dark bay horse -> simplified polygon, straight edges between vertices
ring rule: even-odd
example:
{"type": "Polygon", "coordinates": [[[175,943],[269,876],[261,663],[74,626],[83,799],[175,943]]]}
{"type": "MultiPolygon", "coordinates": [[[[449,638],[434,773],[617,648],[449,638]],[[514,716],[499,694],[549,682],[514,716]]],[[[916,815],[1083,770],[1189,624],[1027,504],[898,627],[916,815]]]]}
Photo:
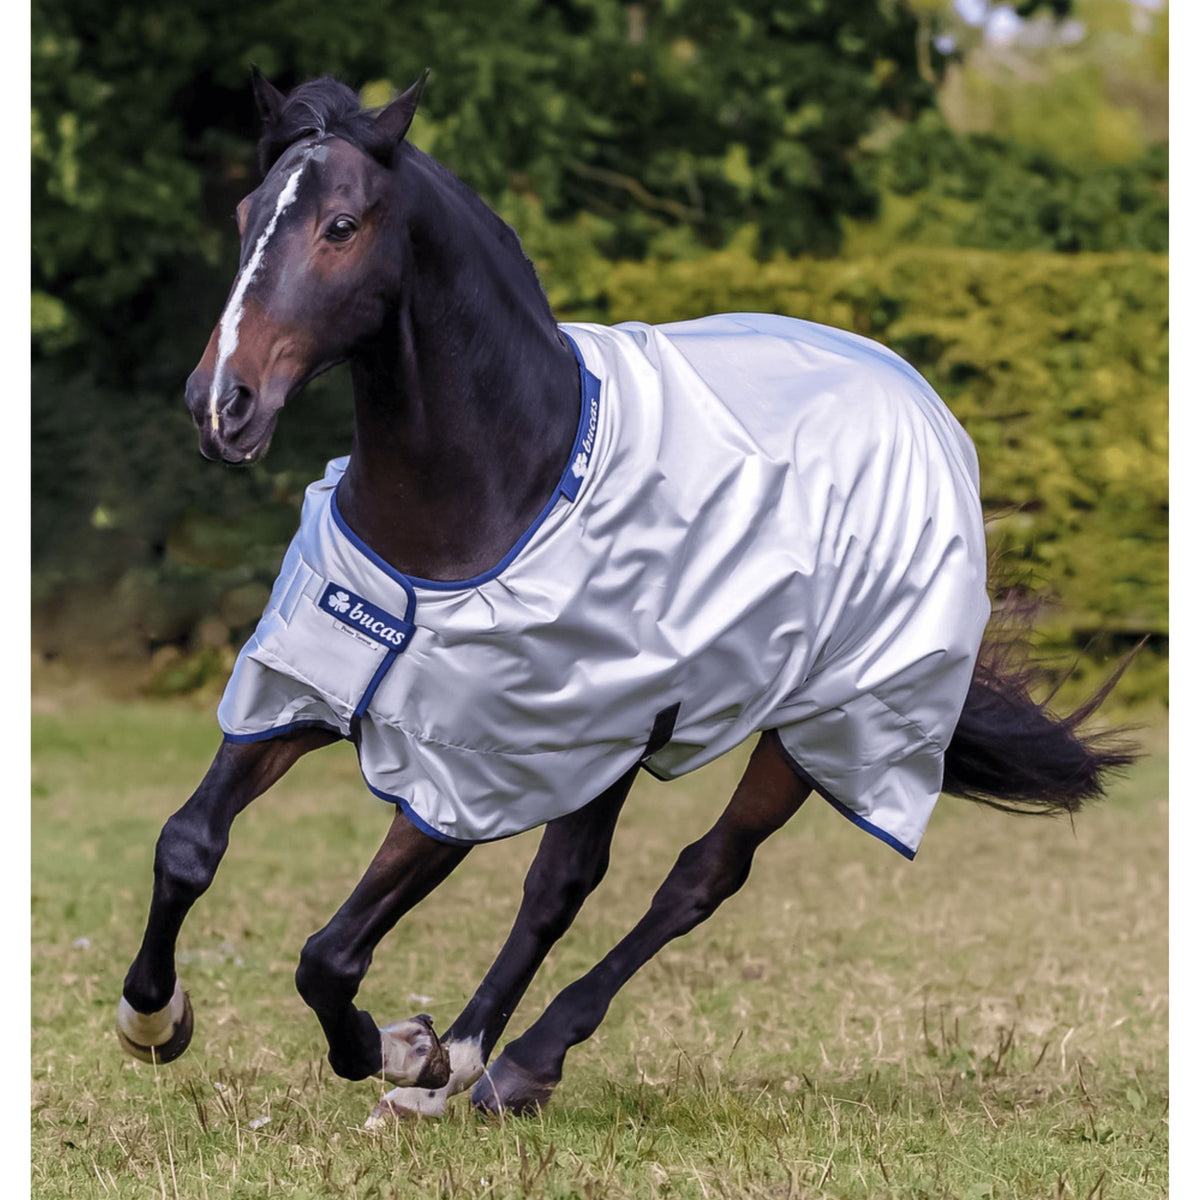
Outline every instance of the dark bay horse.
{"type": "Polygon", "coordinates": [[[222,701],[223,744],[194,795],[167,821],[156,848],[152,902],[142,945],[125,979],[117,1026],[123,1048],[145,1061],[171,1062],[189,1045],[193,1011],[175,973],[175,942],[190,907],[212,882],[236,816],[306,753],[345,737],[356,745],[368,785],[397,806],[382,846],[344,906],[303,946],[295,983],[323,1027],[334,1071],[352,1081],[381,1076],[396,1087],[374,1114],[441,1113],[448,1096],[468,1088],[481,1110],[529,1113],[547,1103],[570,1048],[594,1033],[618,989],[666,943],[701,923],[746,880],[757,845],[791,818],[813,790],[910,858],[939,790],[1018,811],[1075,811],[1131,753],[1079,728],[1106,691],[1066,718],[1029,699],[1029,677],[981,641],[988,612],[976,466],[966,437],[916,373],[873,343],[802,322],[742,314],[671,327],[559,327],[515,235],[461,182],[406,140],[420,85],[375,114],[362,111],[352,90],[325,78],[283,95],[256,74],[264,181],[238,207],[242,262],[222,317],[185,391],[205,457],[240,464],[265,454],[280,409],[321,371],[349,362],[356,406],[352,450],[313,488],[269,605],[222,701]],[[636,928],[488,1065],[495,1045],[537,969],[605,873],[614,826],[639,768],[677,775],[757,731],[759,739],[730,804],[706,835],[684,849],[636,928]],[[381,1028],[353,1002],[380,939],[463,860],[473,843],[544,825],[511,934],[470,1002],[439,1039],[426,1015],[381,1028]],[[732,410],[720,398],[753,364],[753,399],[732,410]]]}

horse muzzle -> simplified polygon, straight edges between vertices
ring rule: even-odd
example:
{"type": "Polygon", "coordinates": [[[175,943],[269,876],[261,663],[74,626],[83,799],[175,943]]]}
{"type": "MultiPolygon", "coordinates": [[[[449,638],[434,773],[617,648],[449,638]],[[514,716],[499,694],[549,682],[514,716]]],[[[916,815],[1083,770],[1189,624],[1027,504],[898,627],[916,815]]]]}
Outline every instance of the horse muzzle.
{"type": "Polygon", "coordinates": [[[282,402],[273,403],[240,380],[227,374],[214,389],[212,371],[200,366],[188,379],[185,391],[186,403],[199,432],[201,454],[209,460],[233,463],[249,463],[261,458],[268,447],[282,402]]]}

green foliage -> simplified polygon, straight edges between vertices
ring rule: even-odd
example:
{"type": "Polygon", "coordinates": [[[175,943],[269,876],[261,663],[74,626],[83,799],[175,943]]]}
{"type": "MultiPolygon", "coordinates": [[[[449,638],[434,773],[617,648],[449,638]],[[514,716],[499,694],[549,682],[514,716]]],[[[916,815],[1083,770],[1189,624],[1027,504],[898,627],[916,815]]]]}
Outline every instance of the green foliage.
{"type": "Polygon", "coordinates": [[[348,451],[352,417],[340,375],[315,382],[279,433],[266,468],[251,470],[221,467],[198,456],[194,428],[180,397],[144,388],[115,393],[85,372],[70,372],[53,362],[34,366],[34,390],[41,400],[32,411],[32,543],[36,639],[48,652],[143,654],[165,643],[196,644],[203,620],[217,617],[226,624],[225,637],[241,638],[250,630],[262,606],[249,612],[244,588],[269,586],[296,523],[303,489],[332,454],[348,451]]]}
{"type": "Polygon", "coordinates": [[[239,6],[204,0],[166,16],[129,0],[35,0],[32,13],[33,556],[37,638],[51,650],[75,646],[80,625],[111,650],[209,645],[219,630],[198,631],[209,615],[235,640],[246,631],[254,598],[270,582],[304,483],[350,444],[345,376],[319,379],[286,417],[264,468],[228,472],[200,462],[180,391],[209,334],[238,262],[232,209],[257,180],[251,64],[284,88],[327,71],[362,87],[364,103],[381,105],[428,66],[433,74],[411,136],[479,190],[519,232],[562,316],[651,319],[741,307],[788,312],[866,331],[905,352],[954,403],[981,444],[990,499],[1014,511],[996,524],[997,543],[1062,597],[1073,638],[1094,630],[1165,634],[1164,269],[1144,259],[1013,258],[949,253],[893,254],[898,244],[1068,251],[1166,250],[1166,148],[1121,165],[1072,164],[989,137],[954,134],[932,110],[941,59],[929,53],[932,5],[875,3],[574,0],[384,6],[365,0],[321,7],[294,0],[239,6]],[[771,259],[772,252],[826,254],[842,248],[848,263],[771,259]],[[1114,537],[1122,573],[1108,571],[1114,537]]]}
{"type": "Polygon", "coordinates": [[[218,235],[204,224],[201,202],[202,175],[184,153],[178,122],[153,101],[156,95],[168,97],[184,82],[179,49],[188,45],[191,17],[180,24],[131,6],[96,14],[95,27],[87,9],[69,13],[56,4],[34,3],[32,18],[32,159],[33,222],[34,347],[57,350],[92,331],[96,335],[112,332],[112,311],[152,287],[169,256],[215,256],[218,235]],[[173,49],[174,63],[162,50],[173,49]]]}
{"type": "MultiPolygon", "coordinates": [[[[873,261],[825,261],[778,258],[764,264],[743,250],[732,249],[697,261],[616,265],[601,298],[586,307],[586,315],[602,320],[670,321],[722,310],[779,312],[853,330],[889,345],[924,373],[964,424],[979,449],[985,508],[998,515],[991,532],[1007,576],[1055,599],[1045,629],[1061,649],[1112,651],[1147,635],[1163,646],[1167,635],[1167,271],[1165,259],[1147,255],[1052,255],[910,249],[873,261]]],[[[1165,673],[1149,657],[1143,690],[1165,694],[1165,673]]]]}
{"type": "MultiPolygon", "coordinates": [[[[1167,141],[1169,16],[1167,3],[1158,6],[1126,0],[1072,0],[1070,19],[1059,24],[1044,16],[1025,25],[1015,46],[988,41],[980,27],[971,28],[941,6],[957,48],[939,92],[939,106],[955,129],[989,134],[1078,165],[1132,160],[1149,144],[1167,141]]],[[[999,8],[1002,0],[991,0],[991,8],[999,8]]]]}
{"type": "Polygon", "coordinates": [[[323,7],[287,0],[247,6],[206,0],[167,15],[130,0],[103,0],[91,5],[35,0],[32,13],[33,286],[38,294],[34,345],[46,353],[73,342],[112,367],[111,338],[130,353],[129,318],[154,329],[153,298],[182,273],[213,287],[210,270],[232,254],[232,208],[255,181],[252,146],[257,126],[248,82],[253,63],[282,87],[328,72],[359,86],[378,104],[428,66],[434,72],[415,137],[491,201],[531,193],[557,221],[588,210],[612,219],[612,253],[640,255],[657,231],[682,223],[711,245],[748,217],[760,225],[765,246],[797,250],[836,247],[840,214],[868,212],[873,194],[856,163],[856,144],[883,111],[910,115],[932,103],[933,92],[916,67],[915,21],[903,6],[806,0],[782,7],[765,0],[645,5],[612,0],[422,5],[387,6],[364,0],[323,7]]]}
{"type": "Polygon", "coordinates": [[[1063,252],[1137,250],[1165,253],[1168,249],[1167,146],[1154,146],[1129,163],[1072,165],[1043,152],[1026,149],[990,135],[953,133],[939,114],[930,111],[914,122],[895,126],[875,139],[883,146],[873,164],[874,176],[883,197],[882,222],[855,224],[844,249],[849,255],[907,244],[938,245],[1010,250],[1040,249],[1063,252]]]}

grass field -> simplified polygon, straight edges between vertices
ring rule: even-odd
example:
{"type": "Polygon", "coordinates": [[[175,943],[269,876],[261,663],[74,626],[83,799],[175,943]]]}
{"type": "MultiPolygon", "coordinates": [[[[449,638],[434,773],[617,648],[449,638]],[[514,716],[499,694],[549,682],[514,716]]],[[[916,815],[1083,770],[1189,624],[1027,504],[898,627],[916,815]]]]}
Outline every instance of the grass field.
{"type": "MultiPolygon", "coordinates": [[[[348,746],[314,754],[239,819],[225,864],[181,936],[180,976],[196,1007],[197,1037],[186,1057],[157,1071],[122,1055],[112,1029],[122,977],[141,937],[157,830],[197,782],[218,742],[210,704],[119,703],[66,695],[39,697],[33,721],[32,914],[32,1195],[39,1197],[347,1197],[902,1197],[1158,1197],[1167,1194],[1167,755],[1164,729],[1144,733],[1149,755],[1105,802],[1070,824],[1009,817],[943,799],[916,862],[909,864],[815,799],[760,852],[749,884],[705,926],[668,948],[625,988],[595,1039],[570,1054],[563,1084],[541,1118],[493,1123],[474,1117],[460,1098],[445,1119],[365,1132],[362,1122],[383,1088],[337,1080],[326,1066],[320,1030],[291,982],[299,947],[346,896],[384,833],[390,810],[365,792],[348,746]]],[[[513,917],[537,833],[481,848],[383,943],[358,999],[381,1023],[425,1009],[445,1028],[490,962],[513,917]]],[[[611,873],[534,983],[509,1032],[522,1030],[556,991],[588,967],[635,921],[681,847],[705,829],[729,796],[745,751],[675,784],[639,783],[617,833],[611,873]]]]}

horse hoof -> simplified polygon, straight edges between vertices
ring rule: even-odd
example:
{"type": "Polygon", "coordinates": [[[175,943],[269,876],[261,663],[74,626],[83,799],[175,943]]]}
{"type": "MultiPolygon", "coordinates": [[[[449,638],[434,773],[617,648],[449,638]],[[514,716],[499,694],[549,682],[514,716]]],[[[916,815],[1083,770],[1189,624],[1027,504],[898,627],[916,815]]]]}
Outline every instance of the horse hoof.
{"type": "Polygon", "coordinates": [[[438,1118],[444,1115],[449,1097],[448,1088],[426,1089],[411,1087],[394,1088],[377,1103],[364,1123],[364,1129],[373,1130],[385,1127],[393,1121],[426,1118],[438,1118]]]}
{"type": "Polygon", "coordinates": [[[382,1128],[394,1120],[438,1118],[444,1115],[450,1098],[469,1089],[479,1078],[484,1069],[479,1039],[443,1042],[450,1064],[450,1077],[444,1085],[435,1088],[397,1087],[382,1098],[369,1115],[363,1127],[369,1130],[382,1128]]]}
{"type": "Polygon", "coordinates": [[[121,1047],[134,1058],[150,1064],[165,1064],[179,1058],[189,1046],[194,1032],[194,1016],[189,996],[177,983],[171,1001],[164,1009],[152,1014],[137,1013],[123,996],[118,1009],[116,1033],[121,1047]]]}
{"type": "Polygon", "coordinates": [[[548,1102],[559,1081],[544,1081],[502,1054],[495,1064],[487,1069],[472,1091],[471,1102],[476,1111],[488,1115],[532,1116],[540,1112],[548,1102]]]}
{"type": "Polygon", "coordinates": [[[437,1037],[431,1018],[425,1013],[409,1020],[397,1022],[380,1029],[383,1078],[389,1083],[426,1089],[439,1089],[448,1083],[451,1073],[449,1055],[437,1037]]]}

